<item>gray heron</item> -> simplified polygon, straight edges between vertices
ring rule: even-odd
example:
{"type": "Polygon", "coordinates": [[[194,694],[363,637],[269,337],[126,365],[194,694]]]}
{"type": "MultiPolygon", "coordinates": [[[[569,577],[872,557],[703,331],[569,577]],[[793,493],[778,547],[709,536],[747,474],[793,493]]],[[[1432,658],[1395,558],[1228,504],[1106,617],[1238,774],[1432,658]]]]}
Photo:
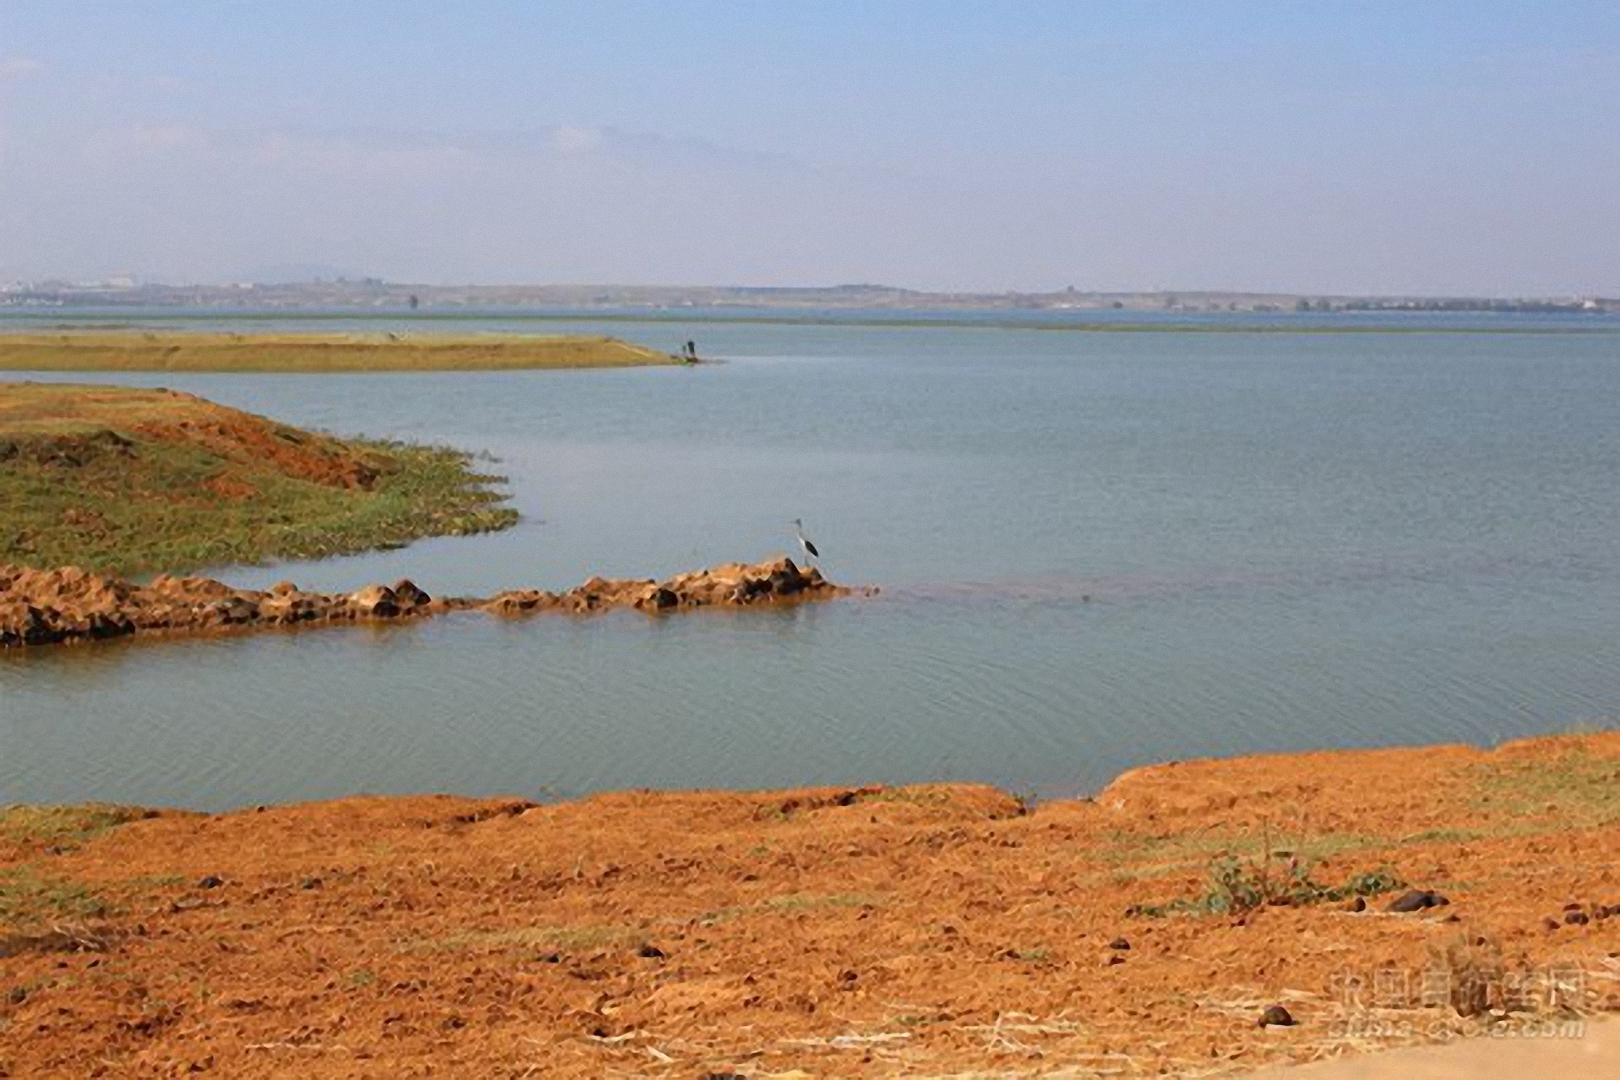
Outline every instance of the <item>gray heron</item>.
{"type": "Polygon", "coordinates": [[[795,518],[793,522],[799,544],[808,561],[819,560],[819,552],[815,545],[804,535],[801,519],[795,518]]]}

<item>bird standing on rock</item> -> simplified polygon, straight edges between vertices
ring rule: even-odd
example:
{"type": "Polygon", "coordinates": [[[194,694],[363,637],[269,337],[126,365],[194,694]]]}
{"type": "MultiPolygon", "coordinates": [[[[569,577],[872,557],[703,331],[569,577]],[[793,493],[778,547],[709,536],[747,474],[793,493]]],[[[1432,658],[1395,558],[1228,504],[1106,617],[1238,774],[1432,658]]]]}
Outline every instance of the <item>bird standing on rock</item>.
{"type": "Polygon", "coordinates": [[[802,527],[802,521],[794,518],[793,522],[799,544],[806,557],[808,563],[819,560],[819,552],[815,545],[805,536],[802,527]]]}

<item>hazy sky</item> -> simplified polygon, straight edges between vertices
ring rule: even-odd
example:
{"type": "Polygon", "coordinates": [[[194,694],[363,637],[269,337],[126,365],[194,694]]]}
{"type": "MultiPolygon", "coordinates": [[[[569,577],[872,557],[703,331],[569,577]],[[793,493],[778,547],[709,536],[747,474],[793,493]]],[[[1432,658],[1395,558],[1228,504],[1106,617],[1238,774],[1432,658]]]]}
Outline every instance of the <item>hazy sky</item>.
{"type": "Polygon", "coordinates": [[[0,278],[129,274],[160,281],[250,281],[318,267],[403,281],[809,284],[880,282],[925,288],[1240,289],[1541,295],[1620,292],[1620,2],[1373,2],[881,2],[477,2],[0,0],[0,278]]]}

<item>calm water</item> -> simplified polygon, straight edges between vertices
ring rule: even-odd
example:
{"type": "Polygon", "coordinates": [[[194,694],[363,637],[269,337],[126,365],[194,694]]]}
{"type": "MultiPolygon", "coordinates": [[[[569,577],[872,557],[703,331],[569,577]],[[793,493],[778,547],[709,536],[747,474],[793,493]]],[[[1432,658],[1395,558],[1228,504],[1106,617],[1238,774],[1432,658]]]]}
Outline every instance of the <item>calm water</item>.
{"type": "Polygon", "coordinates": [[[172,386],[305,426],[453,444],[495,455],[526,520],[510,532],[325,563],[223,571],[233,582],[343,589],[408,575],[435,592],[571,586],[591,574],[652,575],[789,550],[792,518],[803,517],[835,580],[882,585],[881,598],[782,612],[501,622],[470,614],[407,627],[0,655],[0,800],[111,800],[212,808],[368,791],[571,795],[596,789],[972,779],[1045,794],[1094,788],[1132,764],[1193,755],[1450,740],[1489,742],[1620,714],[1620,335],[1057,333],[1020,329],[614,322],[602,330],[671,349],[689,337],[728,363],[691,370],[332,376],[122,376],[113,381],[172,386]]]}

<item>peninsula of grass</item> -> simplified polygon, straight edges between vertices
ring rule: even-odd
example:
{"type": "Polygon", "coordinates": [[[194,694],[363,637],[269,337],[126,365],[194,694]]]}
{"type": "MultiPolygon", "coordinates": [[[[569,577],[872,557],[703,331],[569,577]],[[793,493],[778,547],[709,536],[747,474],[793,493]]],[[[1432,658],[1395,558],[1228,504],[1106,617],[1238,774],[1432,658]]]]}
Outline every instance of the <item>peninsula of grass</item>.
{"type": "Polygon", "coordinates": [[[95,371],[284,372],[310,373],[339,372],[513,370],[647,366],[680,363],[679,357],[610,337],[579,335],[470,334],[461,335],[335,334],[75,330],[50,333],[0,333],[0,371],[95,371]]]}
{"type": "Polygon", "coordinates": [[[48,568],[67,565],[123,574],[187,570],[210,565],[331,556],[400,545],[425,536],[469,534],[506,528],[518,519],[493,487],[503,479],[474,472],[470,456],[457,450],[331,436],[305,431],[172,391],[60,384],[0,383],[0,562],[48,568]]]}

